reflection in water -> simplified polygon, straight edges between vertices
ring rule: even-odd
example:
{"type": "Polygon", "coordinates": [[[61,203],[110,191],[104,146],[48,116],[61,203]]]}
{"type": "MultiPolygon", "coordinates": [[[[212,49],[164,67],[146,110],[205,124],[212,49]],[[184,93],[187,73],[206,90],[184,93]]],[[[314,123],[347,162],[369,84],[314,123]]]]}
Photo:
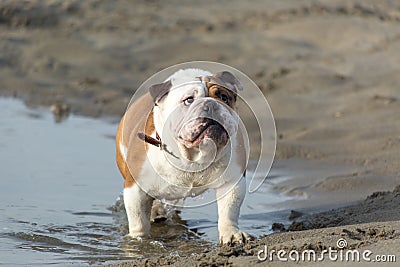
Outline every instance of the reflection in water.
{"type": "MultiPolygon", "coordinates": [[[[184,209],[179,216],[172,216],[169,220],[151,225],[153,239],[138,241],[126,237],[128,226],[121,199],[115,201],[122,189],[123,182],[116,167],[115,160],[114,136],[117,125],[103,121],[71,115],[68,120],[55,124],[51,113],[43,109],[28,109],[19,101],[12,99],[0,99],[0,167],[1,171],[0,194],[0,265],[6,266],[25,265],[35,266],[54,265],[65,266],[69,264],[96,264],[128,259],[132,257],[148,257],[157,255],[180,256],[211,250],[218,240],[216,203],[198,208],[184,209]]],[[[283,202],[289,198],[271,190],[270,186],[265,186],[258,192],[247,196],[243,206],[240,223],[243,229],[254,235],[269,233],[273,221],[285,222],[283,215],[278,213],[266,213],[266,204],[283,202]]]]}
{"type": "MultiPolygon", "coordinates": [[[[54,259],[51,261],[46,260],[36,263],[39,265],[52,263],[53,264],[57,263],[63,265],[72,261],[91,263],[108,262],[112,261],[125,260],[134,257],[148,257],[158,255],[188,255],[210,249],[211,244],[205,241],[200,240],[198,236],[195,232],[189,230],[185,225],[178,221],[171,220],[167,223],[162,223],[154,224],[152,228],[152,236],[158,236],[157,240],[150,239],[138,241],[127,237],[122,234],[127,230],[121,228],[127,225],[90,222],[78,223],[74,225],[59,226],[49,225],[30,225],[30,232],[9,232],[2,237],[14,241],[17,249],[20,250],[41,252],[44,258],[49,255],[53,255],[54,259]]],[[[115,216],[121,216],[121,214],[115,216]]]]}

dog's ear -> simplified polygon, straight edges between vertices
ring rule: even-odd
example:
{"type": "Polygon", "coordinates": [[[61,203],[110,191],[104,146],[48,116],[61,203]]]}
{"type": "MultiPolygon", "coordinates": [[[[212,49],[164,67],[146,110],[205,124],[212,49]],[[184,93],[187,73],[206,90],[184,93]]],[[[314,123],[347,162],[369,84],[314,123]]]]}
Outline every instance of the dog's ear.
{"type": "Polygon", "coordinates": [[[243,87],[237,78],[230,72],[226,71],[221,71],[223,72],[219,72],[212,76],[209,76],[209,82],[213,84],[217,84],[227,88],[228,89],[236,93],[243,90],[243,87]]]}
{"type": "Polygon", "coordinates": [[[168,94],[170,89],[172,86],[172,84],[170,80],[167,81],[163,83],[152,85],[149,89],[149,90],[151,97],[152,95],[153,101],[156,105],[160,99],[161,99],[168,94]]]}

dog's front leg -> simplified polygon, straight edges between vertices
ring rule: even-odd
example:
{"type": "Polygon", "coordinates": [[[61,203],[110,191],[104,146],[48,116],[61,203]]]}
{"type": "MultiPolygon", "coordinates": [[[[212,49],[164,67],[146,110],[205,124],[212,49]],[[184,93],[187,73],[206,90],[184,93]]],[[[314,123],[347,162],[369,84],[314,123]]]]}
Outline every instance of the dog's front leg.
{"type": "Polygon", "coordinates": [[[124,188],[124,193],[123,191],[125,209],[127,214],[129,225],[129,235],[136,238],[139,237],[146,237],[150,235],[150,217],[153,199],[143,191],[140,188],[137,184],[132,185],[134,186],[128,188],[124,188]]]}
{"type": "Polygon", "coordinates": [[[240,212],[240,208],[244,199],[245,195],[246,185],[245,179],[243,176],[240,181],[235,185],[227,184],[222,187],[216,189],[217,202],[218,208],[218,226],[220,243],[224,244],[237,242],[242,243],[251,238],[247,233],[239,231],[238,222],[240,212]]]}

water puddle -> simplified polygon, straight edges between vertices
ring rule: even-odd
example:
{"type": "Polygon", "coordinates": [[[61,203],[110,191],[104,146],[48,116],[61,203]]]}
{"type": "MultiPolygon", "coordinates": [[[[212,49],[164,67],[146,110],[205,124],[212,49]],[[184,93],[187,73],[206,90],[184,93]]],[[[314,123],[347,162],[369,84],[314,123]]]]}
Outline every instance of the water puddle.
{"type": "MultiPolygon", "coordinates": [[[[211,249],[213,244],[218,240],[217,225],[217,212],[215,204],[183,210],[180,215],[173,220],[152,225],[152,234],[158,238],[138,242],[126,238],[127,224],[121,201],[117,200],[124,184],[115,164],[114,134],[117,126],[115,123],[72,115],[61,123],[55,123],[53,116],[47,109],[28,109],[21,101],[13,99],[0,99],[0,167],[1,171],[0,194],[0,265],[7,266],[29,265],[34,266],[53,265],[58,266],[109,263],[134,257],[143,257],[164,254],[179,255],[197,253],[211,249]]],[[[287,222],[287,213],[278,212],[278,208],[267,208],[301,196],[289,196],[273,190],[273,184],[286,179],[284,170],[275,167],[270,174],[272,178],[255,193],[248,195],[243,206],[240,224],[243,229],[257,236],[271,233],[271,224],[276,221],[287,222]]]]}

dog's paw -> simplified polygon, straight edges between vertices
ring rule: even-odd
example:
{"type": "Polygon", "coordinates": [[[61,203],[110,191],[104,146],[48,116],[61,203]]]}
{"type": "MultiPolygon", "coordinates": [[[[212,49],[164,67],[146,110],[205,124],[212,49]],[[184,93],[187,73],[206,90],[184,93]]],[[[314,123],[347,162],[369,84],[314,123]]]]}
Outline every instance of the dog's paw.
{"type": "Polygon", "coordinates": [[[235,230],[233,231],[228,231],[220,234],[220,244],[231,244],[238,243],[240,244],[248,242],[246,241],[254,240],[254,237],[250,235],[245,232],[235,230]]]}
{"type": "Polygon", "coordinates": [[[150,238],[150,234],[146,232],[132,232],[128,234],[127,233],[126,237],[133,240],[141,242],[142,241],[146,239],[150,238]]]}

